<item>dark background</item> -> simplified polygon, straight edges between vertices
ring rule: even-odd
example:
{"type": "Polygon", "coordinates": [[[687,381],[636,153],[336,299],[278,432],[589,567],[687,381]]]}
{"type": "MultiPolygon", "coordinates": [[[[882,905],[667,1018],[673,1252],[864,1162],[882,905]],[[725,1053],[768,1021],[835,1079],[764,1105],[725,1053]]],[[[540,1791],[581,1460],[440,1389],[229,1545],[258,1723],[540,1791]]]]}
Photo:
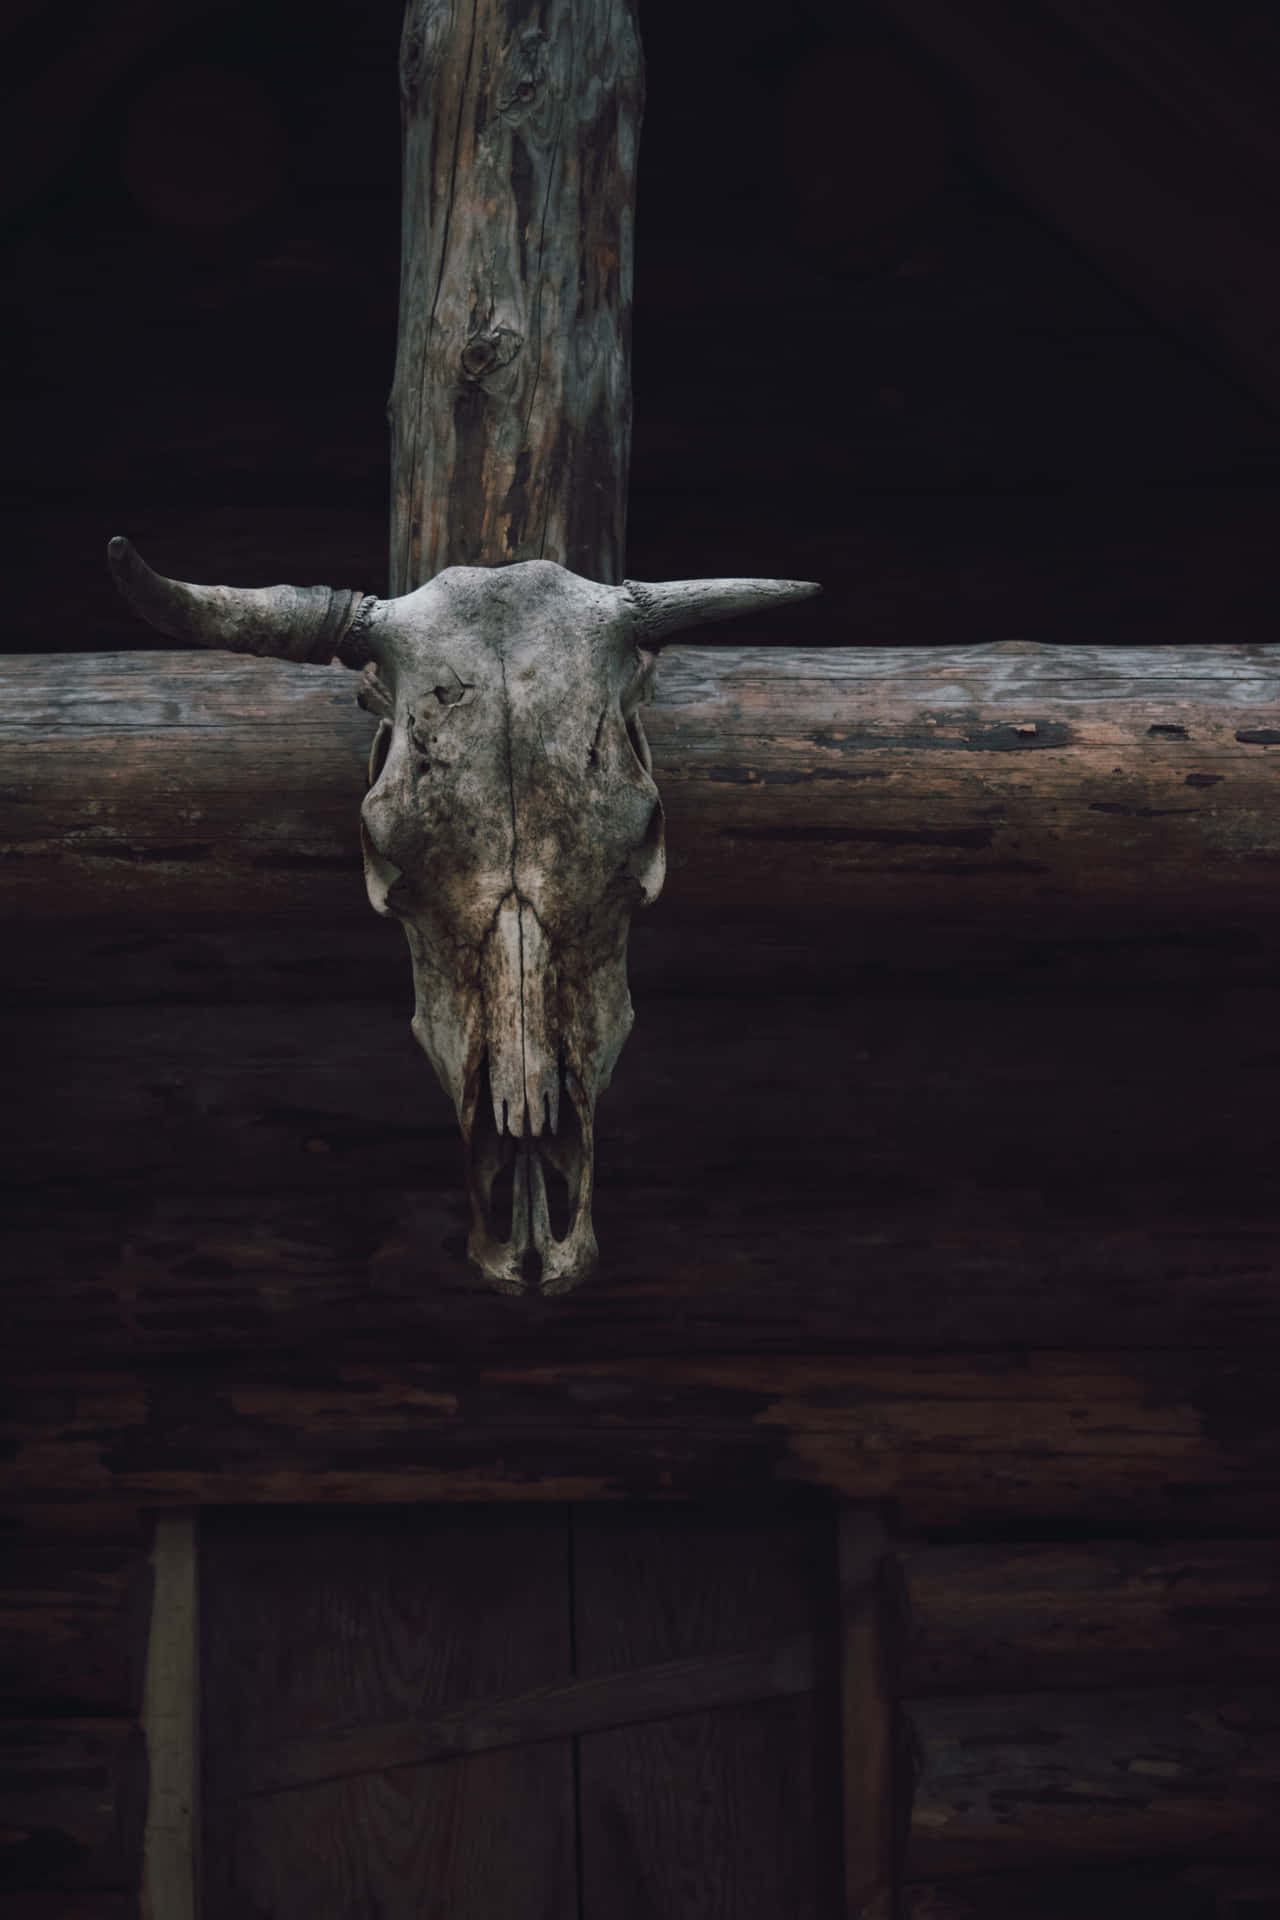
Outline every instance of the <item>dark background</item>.
{"type": "MultiPolygon", "coordinates": [[[[1113,182],[1081,173],[1068,235],[1020,194],[1016,165],[991,165],[989,115],[963,79],[873,7],[707,0],[681,5],[640,6],[649,77],[637,212],[634,450],[628,568],[636,578],[758,571],[823,580],[825,600],[797,614],[798,641],[874,645],[1025,639],[1128,643],[1274,639],[1280,425],[1253,381],[1198,330],[1193,300],[1137,298],[1089,257],[1090,212],[1104,210],[1113,182]]],[[[31,0],[6,40],[15,98],[7,128],[17,400],[7,465],[13,574],[4,644],[13,650],[159,646],[108,590],[102,549],[111,532],[126,531],[162,571],[249,584],[285,579],[384,587],[388,481],[386,414],[398,301],[398,1],[80,4],[55,10],[31,0]]],[[[1156,15],[1196,38],[1228,88],[1222,120],[1239,119],[1238,89],[1265,103],[1280,67],[1280,28],[1264,7],[1163,8],[1156,15]]],[[[1106,62],[1068,58],[1050,76],[1082,120],[1114,111],[1106,62]]],[[[1183,131],[1198,174],[1232,166],[1249,195],[1269,190],[1264,172],[1200,127],[1183,131]]],[[[1186,219],[1186,283],[1221,272],[1194,257],[1198,226],[1186,219]]],[[[1125,167],[1147,163],[1140,130],[1125,167]]]]}

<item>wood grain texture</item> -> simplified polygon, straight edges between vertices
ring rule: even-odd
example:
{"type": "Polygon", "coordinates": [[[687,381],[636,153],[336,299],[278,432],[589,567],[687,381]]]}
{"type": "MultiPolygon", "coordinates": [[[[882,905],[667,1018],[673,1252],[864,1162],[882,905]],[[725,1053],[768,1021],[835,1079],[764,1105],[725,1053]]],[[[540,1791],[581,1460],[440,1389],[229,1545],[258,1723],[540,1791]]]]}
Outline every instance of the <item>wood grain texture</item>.
{"type": "Polygon", "coordinates": [[[838,1518],[838,1561],[841,1625],[840,1680],[842,1745],[844,1920],[894,1920],[899,1864],[895,1846],[895,1677],[885,1586],[888,1546],[883,1517],[878,1510],[843,1505],[838,1518]]]}
{"type": "Polygon", "coordinates": [[[1280,1795],[1280,1691],[1250,1685],[1237,1692],[1212,1687],[1089,1694],[1034,1694],[916,1702],[911,1712],[922,1755],[906,1870],[915,1879],[1127,1859],[1275,1857],[1275,1809],[1280,1795]]]}
{"type": "Polygon", "coordinates": [[[631,416],[629,361],[635,154],[642,101],[642,62],[632,14],[625,0],[552,0],[550,6],[489,0],[410,0],[399,56],[404,134],[400,321],[390,413],[392,433],[391,593],[406,594],[448,565],[491,565],[544,557],[601,582],[621,579],[631,416]]]}
{"type": "Polygon", "coordinates": [[[50,1717],[0,1720],[0,1887],[82,1889],[130,1892],[139,1884],[146,1795],[146,1755],[139,1729],[133,1719],[50,1717]]]}
{"type": "MultiPolygon", "coordinates": [[[[1227,990],[1191,980],[1159,992],[1160,951],[1103,949],[1102,965],[1124,970],[1123,986],[1042,989],[1034,953],[1016,974],[959,985],[928,969],[899,980],[848,974],[834,993],[728,995],[638,1000],[642,1029],[599,1111],[601,1275],[572,1300],[511,1308],[479,1294],[467,1274],[454,1116],[406,1032],[407,1003],[370,1003],[320,998],[327,950],[296,942],[275,963],[273,995],[307,981],[297,1004],[56,1007],[0,1020],[10,1111],[24,1120],[6,1160],[4,1299],[10,1341],[37,1365],[229,1350],[331,1349],[350,1357],[569,1359],[698,1351],[979,1350],[1015,1344],[1076,1350],[1170,1348],[1253,1346],[1280,1332],[1280,1208],[1265,1114],[1280,1095],[1275,989],[1227,990]]],[[[122,932],[101,970],[127,968],[133,942],[122,932]]]]}
{"type": "Polygon", "coordinates": [[[241,1358],[147,1371],[25,1374],[8,1382],[12,1496],[50,1500],[116,1499],[154,1506],[192,1504],[672,1498],[817,1484],[857,1501],[897,1498],[905,1526],[981,1529],[1017,1518],[1089,1519],[1097,1525],[1178,1532],[1268,1530],[1280,1482],[1268,1354],[1147,1353],[986,1353],[792,1358],[641,1359],[561,1365],[425,1365],[400,1357],[380,1365],[298,1357],[247,1373],[241,1358]]]}
{"type": "Polygon", "coordinates": [[[41,1711],[128,1718],[140,1710],[152,1578],[142,1542],[83,1540],[56,1527],[45,1514],[43,1528],[6,1531],[0,1563],[0,1701],[3,1712],[41,1711]]]}
{"type": "Polygon", "coordinates": [[[902,1688],[907,1695],[961,1692],[1012,1692],[1020,1689],[1121,1687],[1139,1684],[1266,1681],[1280,1679],[1280,1544],[1273,1540],[1111,1541],[1068,1543],[994,1543],[934,1547],[902,1541],[896,1549],[910,1601],[912,1630],[905,1649],[902,1688]]]}
{"type": "Polygon", "coordinates": [[[340,1722],[378,1721],[457,1706],[478,1695],[541,1685],[570,1669],[564,1520],[409,1512],[345,1524],[316,1514],[273,1515],[266,1525],[234,1514],[202,1530],[203,1672],[207,1782],[204,1911],[215,1920],[257,1910],[304,1920],[334,1920],[374,1908],[389,1920],[425,1914],[487,1920],[493,1914],[567,1920],[574,1914],[572,1778],[567,1740],[258,1798],[236,1799],[243,1751],[340,1722]]]}
{"type": "MultiPolygon", "coordinates": [[[[1273,650],[1040,648],[1012,642],[992,649],[906,650],[670,649],[663,659],[658,695],[646,718],[669,825],[670,903],[708,911],[796,903],[945,916],[1113,908],[1206,914],[1270,910],[1280,839],[1276,798],[1280,673],[1273,650]]],[[[0,669],[0,825],[6,914],[184,910],[258,916],[266,909],[322,919],[361,908],[356,829],[372,722],[353,708],[346,672],[183,655],[11,657],[0,669]]]]}
{"type": "Polygon", "coordinates": [[[239,1760],[240,1794],[273,1792],[518,1747],[733,1706],[749,1705],[811,1692],[814,1682],[814,1652],[811,1634],[756,1649],[653,1664],[622,1674],[576,1679],[515,1696],[478,1699],[442,1715],[346,1728],[285,1741],[269,1748],[242,1750],[239,1760]]]}
{"type": "Polygon", "coordinates": [[[195,1920],[199,1909],[200,1809],[199,1738],[200,1697],[197,1520],[193,1513],[157,1515],[152,1556],[154,1583],[141,1722],[146,1745],[149,1789],[143,1851],[142,1906],[143,1920],[195,1920]]]}
{"type": "Polygon", "coordinates": [[[1068,1868],[1059,1863],[1039,1869],[912,1884],[904,1888],[902,1920],[1026,1920],[1033,1914],[1037,1920],[1273,1920],[1280,1907],[1280,1862],[1250,1866],[1216,1864],[1190,1865],[1174,1860],[1104,1868],[1068,1868]]]}
{"type": "MultiPolygon", "coordinates": [[[[581,1742],[583,1912],[597,1920],[738,1920],[826,1912],[839,1838],[826,1783],[834,1778],[816,1700],[807,1698],[720,1709],[585,1737],[581,1742]]],[[[711,1654],[811,1627],[829,1602],[830,1542],[818,1520],[725,1512],[600,1514],[582,1509],[574,1517],[574,1588],[577,1666],[584,1676],[625,1671],[633,1662],[711,1654]]]]}

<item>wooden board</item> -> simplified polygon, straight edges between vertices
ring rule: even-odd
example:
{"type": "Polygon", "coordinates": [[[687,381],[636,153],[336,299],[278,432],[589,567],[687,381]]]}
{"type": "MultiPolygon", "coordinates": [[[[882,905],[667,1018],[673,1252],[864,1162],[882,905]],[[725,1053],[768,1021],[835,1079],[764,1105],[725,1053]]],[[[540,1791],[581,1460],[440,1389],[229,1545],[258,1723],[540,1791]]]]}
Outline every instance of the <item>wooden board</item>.
{"type": "MultiPolygon", "coordinates": [[[[828,1911],[839,1849],[833,1727],[812,1697],[715,1710],[584,1737],[580,1742],[582,1911],[587,1920],[638,1920],[641,1915],[673,1920],[774,1920],[782,1911],[800,1918],[828,1911]]],[[[829,1624],[834,1572],[830,1538],[819,1520],[699,1511],[678,1514],[602,1513],[578,1508],[574,1517],[574,1611],[577,1667],[586,1677],[656,1661],[713,1654],[829,1624]]]]}
{"type": "MultiPolygon", "coordinates": [[[[1042,648],[1019,642],[979,649],[794,650],[795,622],[759,622],[754,648],[670,648],[650,720],[657,776],[669,817],[669,900],[705,910],[796,902],[953,915],[1094,906],[1207,914],[1270,908],[1280,843],[1277,808],[1280,671],[1271,650],[1042,648]]],[[[342,668],[305,669],[205,655],[16,656],[0,665],[0,844],[5,849],[3,911],[47,914],[137,911],[355,913],[360,897],[356,828],[372,722],[351,705],[351,679],[342,668]]]]}
{"type": "Polygon", "coordinates": [[[46,1513],[43,1527],[7,1530],[0,1560],[0,1702],[5,1712],[48,1712],[128,1718],[139,1711],[150,1601],[151,1577],[144,1543],[68,1537],[46,1513]]]}
{"type": "Polygon", "coordinates": [[[205,1709],[206,1815],[204,1913],[233,1920],[256,1907],[285,1919],[335,1920],[374,1906],[388,1920],[429,1913],[487,1920],[494,1914],[568,1920],[575,1913],[572,1772],[568,1740],[248,1799],[236,1799],[240,1751],[309,1730],[439,1710],[484,1694],[541,1685],[568,1672],[567,1537],[564,1521],[410,1511],[354,1524],[314,1514],[208,1522],[202,1537],[202,1685],[205,1709]]]}
{"type": "Polygon", "coordinates": [[[200,1715],[198,1519],[194,1512],[158,1514],[152,1551],[153,1593],[141,1722],[147,1753],[148,1795],[143,1855],[142,1906],[145,1915],[165,1920],[195,1920],[199,1910],[199,1864],[201,1853],[200,1715]]]}
{"type": "Polygon", "coordinates": [[[1280,1795],[1280,1688],[1248,1684],[1238,1690],[1211,1687],[1077,1694],[1005,1695],[915,1702],[911,1715],[922,1753],[905,1872],[914,1879],[1162,1857],[1275,1859],[1275,1813],[1280,1795]]]}
{"type": "Polygon", "coordinates": [[[1280,1861],[1249,1867],[1222,1865],[1189,1866],[1179,1861],[1143,1863],[1132,1866],[1089,1869],[1054,1867],[911,1885],[904,1889],[903,1920],[1025,1920],[1034,1915],[1036,1920],[1275,1920],[1280,1910],[1280,1861]]]}
{"type": "Polygon", "coordinates": [[[133,1720],[103,1717],[84,1719],[65,1717],[0,1720],[0,1886],[131,1891],[139,1884],[146,1795],[146,1759],[140,1731],[133,1720]]]}
{"type": "Polygon", "coordinates": [[[898,1499],[907,1528],[964,1526],[969,1536],[996,1522],[1056,1517],[1179,1533],[1269,1530],[1280,1485],[1269,1356],[1152,1351],[1144,1355],[1047,1353],[645,1360],[530,1366],[420,1364],[404,1356],[382,1365],[300,1357],[248,1373],[241,1359],[145,1371],[29,1374],[9,1382],[10,1485],[16,1497],[173,1504],[662,1498],[743,1494],[795,1483],[824,1486],[852,1500],[898,1499]]]}
{"type": "Polygon", "coordinates": [[[1194,1683],[1280,1680],[1280,1541],[1219,1539],[1198,1541],[1130,1540],[1041,1543],[1002,1542],[935,1547],[903,1541],[896,1551],[912,1617],[902,1677],[903,1692],[910,1695],[1194,1683]]]}

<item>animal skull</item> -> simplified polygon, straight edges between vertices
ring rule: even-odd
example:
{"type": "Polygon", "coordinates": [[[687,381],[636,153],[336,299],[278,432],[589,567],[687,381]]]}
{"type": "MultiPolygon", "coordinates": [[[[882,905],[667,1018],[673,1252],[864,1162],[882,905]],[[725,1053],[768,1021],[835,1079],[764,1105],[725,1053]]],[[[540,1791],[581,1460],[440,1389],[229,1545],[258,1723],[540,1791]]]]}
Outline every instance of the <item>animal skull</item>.
{"type": "Polygon", "coordinates": [[[678,629],[815,593],[814,584],[750,579],[602,586],[544,560],[493,568],[449,567],[411,594],[389,601],[328,589],[195,587],[159,578],[122,539],[109,549],[119,587],[142,615],[180,642],[367,669],[360,700],[380,717],[360,823],[367,889],[374,908],[405,925],[416,988],[412,1030],[457,1108],[473,1219],[467,1250],[474,1266],[503,1293],[564,1293],[590,1275],[598,1256],[592,1221],[595,1110],[633,1020],[626,978],[626,944],[632,909],[658,897],[665,871],[663,812],[638,711],[652,692],[657,644],[678,629]]]}

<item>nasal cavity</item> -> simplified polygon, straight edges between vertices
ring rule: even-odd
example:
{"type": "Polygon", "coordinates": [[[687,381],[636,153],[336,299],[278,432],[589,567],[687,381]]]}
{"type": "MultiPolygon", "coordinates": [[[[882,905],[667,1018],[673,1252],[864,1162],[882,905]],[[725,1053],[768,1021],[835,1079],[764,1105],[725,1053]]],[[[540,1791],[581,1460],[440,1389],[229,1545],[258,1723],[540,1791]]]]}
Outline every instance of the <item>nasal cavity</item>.
{"type": "Polygon", "coordinates": [[[572,1218],[572,1207],[568,1178],[544,1151],[543,1158],[543,1170],[548,1212],[548,1222],[552,1236],[558,1241],[563,1241],[569,1230],[572,1218]]]}

